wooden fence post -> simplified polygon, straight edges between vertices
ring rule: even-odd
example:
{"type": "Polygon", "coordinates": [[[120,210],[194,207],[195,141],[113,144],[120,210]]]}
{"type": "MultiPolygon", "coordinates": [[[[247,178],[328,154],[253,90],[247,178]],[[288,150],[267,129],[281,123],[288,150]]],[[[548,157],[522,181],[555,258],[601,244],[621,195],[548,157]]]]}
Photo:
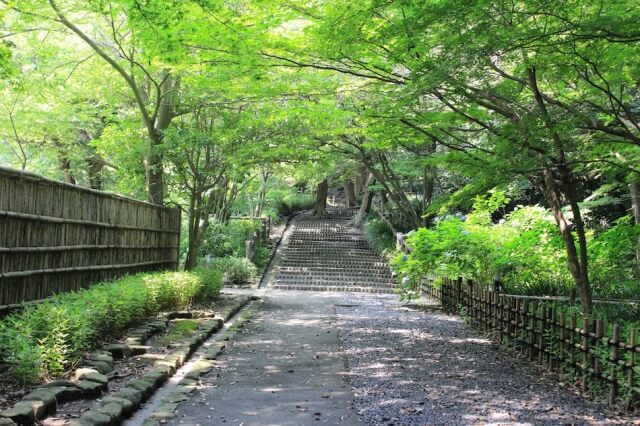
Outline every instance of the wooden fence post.
{"type": "Polygon", "coordinates": [[[625,405],[628,410],[630,408],[633,400],[634,390],[634,374],[636,347],[636,341],[637,329],[633,328],[630,332],[629,343],[628,345],[630,353],[627,375],[627,384],[629,391],[625,405]]]}
{"type": "Polygon", "coordinates": [[[610,355],[609,359],[610,363],[609,382],[610,382],[609,403],[610,406],[614,406],[618,396],[618,386],[617,371],[619,356],[620,332],[620,325],[616,322],[613,327],[613,334],[612,338],[609,342],[610,348],[610,355]]]}
{"type": "MultiPolygon", "coordinates": [[[[595,319],[595,333],[593,341],[593,347],[597,350],[603,342],[603,321],[600,319],[595,319]]],[[[593,358],[593,373],[594,377],[597,382],[602,383],[603,379],[601,371],[601,361],[596,350],[596,354],[593,358]]]]}
{"type": "Polygon", "coordinates": [[[589,317],[584,317],[582,327],[580,332],[582,337],[581,340],[580,350],[582,351],[582,390],[587,391],[588,385],[589,369],[591,365],[592,359],[590,348],[590,334],[591,330],[589,317]]]}

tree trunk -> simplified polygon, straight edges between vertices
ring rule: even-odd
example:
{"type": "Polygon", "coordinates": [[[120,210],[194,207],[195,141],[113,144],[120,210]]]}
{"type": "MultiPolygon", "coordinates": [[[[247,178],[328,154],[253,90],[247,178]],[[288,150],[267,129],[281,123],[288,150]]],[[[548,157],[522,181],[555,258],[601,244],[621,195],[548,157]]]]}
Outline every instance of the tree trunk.
{"type": "Polygon", "coordinates": [[[270,173],[267,171],[263,171],[261,174],[261,181],[260,190],[258,196],[258,202],[256,207],[254,217],[261,217],[264,207],[266,197],[267,189],[267,184],[270,173]]]}
{"type": "Polygon", "coordinates": [[[316,195],[316,199],[314,207],[312,211],[312,216],[317,217],[327,217],[328,215],[326,208],[328,191],[328,183],[327,179],[325,179],[317,185],[316,195]]]}
{"type": "Polygon", "coordinates": [[[347,207],[353,207],[357,205],[357,202],[355,194],[355,188],[354,183],[352,180],[348,180],[350,181],[345,182],[344,186],[347,205],[347,207]]]}
{"type": "MultiPolygon", "coordinates": [[[[640,180],[634,178],[630,184],[630,188],[631,202],[632,205],[631,210],[635,225],[640,227],[640,180]]],[[[640,236],[636,244],[636,260],[635,277],[640,279],[640,236]]]]}
{"type": "Polygon", "coordinates": [[[543,192],[550,205],[561,234],[565,242],[568,257],[569,269],[579,293],[582,308],[586,316],[592,312],[593,304],[588,271],[588,258],[585,228],[581,215],[572,172],[567,164],[562,138],[558,132],[548,111],[543,97],[538,87],[535,65],[528,68],[529,86],[532,91],[542,119],[554,144],[555,150],[555,156],[553,162],[560,174],[562,188],[559,188],[554,179],[550,164],[551,159],[546,158],[542,153],[538,153],[539,162],[543,170],[543,192]],[[575,242],[571,228],[562,211],[562,205],[560,195],[563,192],[569,204],[573,215],[573,220],[578,238],[579,252],[575,242]]]}
{"type": "Polygon", "coordinates": [[[356,178],[354,184],[355,193],[357,200],[361,200],[366,190],[367,182],[367,178],[368,180],[370,174],[368,169],[364,168],[360,174],[356,178]]]}
{"type": "Polygon", "coordinates": [[[104,163],[96,158],[86,158],[85,161],[87,166],[89,182],[91,189],[101,190],[103,189],[103,185],[101,173],[104,163]]]}
{"type": "Polygon", "coordinates": [[[57,153],[59,170],[63,173],[64,178],[64,182],[72,184],[76,184],[76,180],[72,173],[71,166],[71,161],[68,157],[66,147],[58,140],[54,138],[53,144],[56,149],[57,153]]]}
{"type": "Polygon", "coordinates": [[[149,198],[150,202],[161,206],[164,202],[163,162],[163,158],[162,154],[158,152],[159,146],[161,143],[161,138],[159,135],[156,140],[152,139],[150,142],[150,146],[151,150],[145,162],[147,186],[149,198]]]}
{"type": "MultiPolygon", "coordinates": [[[[585,231],[578,211],[577,218],[574,209],[574,203],[577,207],[577,200],[569,200],[574,214],[574,222],[579,239],[580,253],[578,253],[571,227],[562,210],[562,206],[559,189],[555,181],[551,170],[545,165],[543,165],[543,181],[541,184],[541,189],[552,211],[555,220],[565,244],[567,255],[568,266],[580,298],[582,309],[586,315],[590,314],[592,310],[592,294],[588,275],[586,259],[587,257],[585,231]]],[[[573,183],[562,181],[565,185],[573,183]]]]}
{"type": "MultiPolygon", "coordinates": [[[[423,216],[431,203],[433,195],[434,189],[434,182],[433,167],[425,166],[423,170],[423,189],[422,206],[423,216]]],[[[423,226],[427,227],[429,218],[425,216],[422,219],[423,226]]]]}
{"type": "Polygon", "coordinates": [[[369,173],[365,181],[364,188],[364,192],[361,205],[357,215],[356,216],[355,221],[356,226],[361,226],[366,216],[370,211],[374,193],[370,188],[374,181],[373,174],[369,173]]]}
{"type": "Polygon", "coordinates": [[[187,270],[195,269],[197,262],[197,254],[198,250],[197,241],[197,235],[200,219],[200,215],[197,213],[200,208],[199,204],[201,199],[196,189],[193,189],[190,196],[188,214],[188,246],[184,269],[187,270]]]}

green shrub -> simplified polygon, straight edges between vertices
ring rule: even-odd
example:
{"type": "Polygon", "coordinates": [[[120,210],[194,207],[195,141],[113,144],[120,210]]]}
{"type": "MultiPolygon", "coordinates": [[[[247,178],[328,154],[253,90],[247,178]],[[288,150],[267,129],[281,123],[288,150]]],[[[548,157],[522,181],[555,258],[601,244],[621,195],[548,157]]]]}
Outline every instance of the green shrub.
{"type": "Polygon", "coordinates": [[[270,259],[271,252],[268,247],[264,246],[265,245],[260,245],[256,250],[253,264],[254,263],[258,269],[265,268],[270,259]]]}
{"type": "Polygon", "coordinates": [[[314,197],[310,195],[301,193],[295,193],[291,194],[287,194],[281,198],[274,200],[279,217],[288,217],[297,212],[313,208],[315,201],[314,197]]]}
{"type": "Polygon", "coordinates": [[[209,268],[198,268],[196,271],[202,280],[202,284],[196,295],[196,300],[206,301],[214,299],[218,295],[222,288],[224,283],[224,273],[218,270],[209,268]]]}
{"type": "Polygon", "coordinates": [[[564,246],[550,212],[538,206],[519,207],[498,223],[492,223],[491,214],[507,201],[498,191],[485,198],[477,197],[473,211],[466,218],[449,216],[440,219],[433,228],[419,228],[406,239],[413,251],[407,256],[399,253],[394,259],[393,264],[400,278],[407,277],[411,283],[428,273],[451,277],[461,276],[489,286],[498,274],[508,292],[520,294],[545,295],[566,293],[573,285],[567,266],[564,246]]]}
{"type": "Polygon", "coordinates": [[[228,284],[244,284],[250,282],[257,274],[257,268],[252,262],[245,258],[235,257],[227,257],[223,258],[218,258],[213,260],[210,266],[210,268],[221,271],[224,275],[224,281],[228,284]]]}
{"type": "Polygon", "coordinates": [[[218,223],[210,226],[206,233],[202,247],[200,249],[201,255],[211,255],[212,257],[219,258],[230,256],[240,257],[245,254],[245,242],[251,238],[254,233],[260,229],[260,222],[249,220],[233,220],[225,224],[218,223]]]}
{"type": "Polygon", "coordinates": [[[370,219],[363,225],[364,235],[370,247],[379,254],[382,254],[395,248],[395,237],[391,228],[384,222],[378,219],[370,219]]]}
{"type": "Polygon", "coordinates": [[[22,383],[33,383],[45,377],[58,377],[78,362],[82,352],[95,346],[110,336],[119,336],[128,327],[147,317],[167,310],[188,308],[192,301],[214,297],[221,288],[221,273],[214,271],[198,271],[194,272],[167,272],[144,274],[124,277],[114,282],[97,284],[86,290],[57,295],[36,306],[27,306],[22,310],[6,317],[0,323],[0,359],[9,366],[15,380],[22,383]]]}

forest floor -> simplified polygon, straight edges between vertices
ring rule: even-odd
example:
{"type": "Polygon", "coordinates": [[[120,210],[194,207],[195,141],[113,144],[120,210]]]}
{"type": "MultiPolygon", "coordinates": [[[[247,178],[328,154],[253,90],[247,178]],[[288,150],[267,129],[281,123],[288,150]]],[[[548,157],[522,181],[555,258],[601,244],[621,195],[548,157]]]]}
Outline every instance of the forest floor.
{"type": "Polygon", "coordinates": [[[316,293],[289,291],[267,291],[262,294],[265,301],[263,307],[236,337],[228,350],[218,358],[217,368],[201,379],[201,383],[190,399],[178,407],[177,415],[168,423],[176,425],[182,424],[289,425],[325,424],[410,425],[560,425],[607,425],[640,424],[637,420],[608,412],[605,407],[558,385],[555,378],[498,346],[469,328],[461,318],[401,304],[395,295],[359,295],[343,293],[316,293]]]}

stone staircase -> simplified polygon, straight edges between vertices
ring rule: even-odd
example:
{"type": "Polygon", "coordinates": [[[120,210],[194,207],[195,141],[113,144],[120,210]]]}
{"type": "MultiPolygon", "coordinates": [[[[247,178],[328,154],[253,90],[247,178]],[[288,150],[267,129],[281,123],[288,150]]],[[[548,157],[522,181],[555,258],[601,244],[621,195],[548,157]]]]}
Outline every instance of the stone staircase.
{"type": "Polygon", "coordinates": [[[272,288],[290,290],[331,291],[384,293],[393,293],[395,282],[385,261],[370,249],[360,229],[352,225],[351,220],[357,209],[330,209],[328,218],[318,219],[304,215],[295,219],[284,237],[275,272],[272,288]]]}

